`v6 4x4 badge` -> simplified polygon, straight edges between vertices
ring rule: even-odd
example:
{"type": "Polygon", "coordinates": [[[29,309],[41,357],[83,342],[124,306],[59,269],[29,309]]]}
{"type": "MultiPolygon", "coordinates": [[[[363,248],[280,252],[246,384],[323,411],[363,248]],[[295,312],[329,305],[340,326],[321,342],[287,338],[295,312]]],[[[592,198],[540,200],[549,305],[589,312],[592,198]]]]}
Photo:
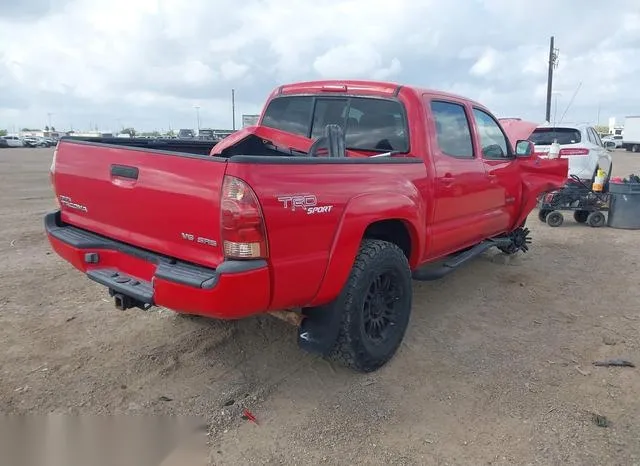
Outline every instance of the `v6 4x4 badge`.
{"type": "Polygon", "coordinates": [[[302,210],[306,211],[308,215],[329,213],[332,209],[334,205],[318,205],[318,201],[316,196],[312,194],[295,194],[291,195],[282,195],[277,197],[278,201],[282,203],[283,207],[292,211],[293,212],[302,210]]]}

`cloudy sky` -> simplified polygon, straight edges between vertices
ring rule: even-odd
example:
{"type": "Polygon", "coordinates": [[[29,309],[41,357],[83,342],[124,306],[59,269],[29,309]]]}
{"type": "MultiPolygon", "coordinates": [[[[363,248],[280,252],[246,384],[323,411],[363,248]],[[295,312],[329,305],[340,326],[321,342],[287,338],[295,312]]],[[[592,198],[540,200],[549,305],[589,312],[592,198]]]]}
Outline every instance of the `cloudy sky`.
{"type": "Polygon", "coordinates": [[[554,34],[560,53],[554,86],[558,120],[576,94],[564,120],[596,121],[599,107],[601,123],[606,123],[609,117],[640,113],[640,0],[631,0],[342,0],[0,0],[0,128],[43,127],[49,112],[56,128],[88,129],[90,125],[113,130],[125,125],[147,130],[197,126],[195,105],[200,106],[201,127],[231,128],[231,88],[236,90],[236,120],[239,127],[241,113],[258,113],[267,94],[279,83],[320,78],[351,78],[382,79],[451,91],[479,100],[500,116],[515,116],[542,121],[545,113],[546,78],[549,37],[554,34]]]}

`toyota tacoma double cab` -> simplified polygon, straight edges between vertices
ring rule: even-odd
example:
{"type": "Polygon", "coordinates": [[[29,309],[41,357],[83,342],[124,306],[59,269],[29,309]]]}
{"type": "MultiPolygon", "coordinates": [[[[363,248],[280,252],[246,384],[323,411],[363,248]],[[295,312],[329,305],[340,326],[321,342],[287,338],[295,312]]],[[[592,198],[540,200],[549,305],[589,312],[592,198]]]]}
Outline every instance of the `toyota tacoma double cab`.
{"type": "Polygon", "coordinates": [[[378,369],[393,357],[405,334],[412,306],[412,280],[432,280],[440,278],[493,246],[510,255],[528,249],[530,240],[525,221],[540,193],[562,187],[567,179],[567,159],[539,159],[527,138],[515,139],[513,134],[530,135],[537,125],[512,121],[508,132],[485,106],[461,96],[387,82],[335,80],[295,83],[278,87],[269,96],[257,125],[239,130],[218,143],[181,150],[180,141],[148,141],[131,145],[127,139],[62,138],[55,151],[49,173],[59,208],[45,216],[45,229],[52,247],[65,260],[107,289],[120,309],[162,306],[180,313],[223,319],[238,319],[262,313],[288,312],[297,317],[299,346],[366,373],[378,369]]]}

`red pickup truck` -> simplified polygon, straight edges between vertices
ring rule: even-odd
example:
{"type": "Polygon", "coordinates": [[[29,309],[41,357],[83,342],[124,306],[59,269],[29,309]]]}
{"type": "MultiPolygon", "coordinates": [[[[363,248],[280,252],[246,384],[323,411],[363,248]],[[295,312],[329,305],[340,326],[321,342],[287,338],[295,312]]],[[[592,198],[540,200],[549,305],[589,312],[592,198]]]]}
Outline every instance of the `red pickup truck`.
{"type": "MultiPolygon", "coordinates": [[[[528,248],[529,233],[524,224],[540,193],[562,186],[567,181],[567,160],[544,160],[535,156],[529,140],[514,141],[486,107],[460,96],[392,83],[361,81],[318,81],[279,86],[269,97],[257,126],[240,130],[213,146],[180,141],[61,139],[55,151],[51,168],[51,180],[60,208],[45,217],[45,228],[54,251],[110,292],[118,308],[161,306],[183,313],[223,319],[236,319],[286,309],[302,316],[297,335],[300,346],[365,373],[381,367],[395,354],[408,325],[412,303],[412,280],[435,280],[493,246],[510,255],[528,248]]],[[[537,125],[524,126],[526,136],[537,125]]]]}

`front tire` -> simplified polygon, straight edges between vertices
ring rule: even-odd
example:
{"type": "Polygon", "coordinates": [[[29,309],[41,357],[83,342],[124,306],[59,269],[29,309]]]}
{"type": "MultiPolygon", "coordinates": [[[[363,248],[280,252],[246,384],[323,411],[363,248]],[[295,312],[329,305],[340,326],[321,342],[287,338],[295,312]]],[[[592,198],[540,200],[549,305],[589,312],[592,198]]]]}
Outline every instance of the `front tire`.
{"type": "Polygon", "coordinates": [[[338,337],[327,358],[360,372],[371,372],[380,368],[394,356],[403,339],[409,321],[412,303],[412,280],[408,261],[402,250],[394,244],[381,240],[365,239],[360,248],[347,283],[334,305],[342,306],[342,315],[338,337]]]}
{"type": "Polygon", "coordinates": [[[541,222],[546,223],[546,219],[547,215],[551,212],[551,210],[545,209],[540,209],[538,213],[538,217],[541,222]]]}

